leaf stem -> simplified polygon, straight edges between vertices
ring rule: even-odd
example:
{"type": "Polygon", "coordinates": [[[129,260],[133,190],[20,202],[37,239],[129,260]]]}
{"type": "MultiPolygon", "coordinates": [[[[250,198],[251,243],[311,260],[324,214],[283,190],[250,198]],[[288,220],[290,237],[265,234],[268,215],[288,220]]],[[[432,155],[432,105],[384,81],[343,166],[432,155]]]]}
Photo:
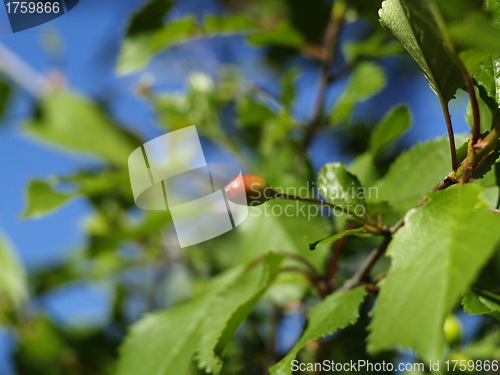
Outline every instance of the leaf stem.
{"type": "Polygon", "coordinates": [[[444,116],[447,128],[448,136],[449,140],[451,157],[452,167],[453,171],[456,171],[458,169],[459,165],[457,158],[455,142],[454,133],[451,117],[448,106],[444,99],[440,97],[440,102],[444,116]]]}
{"type": "Polygon", "coordinates": [[[368,276],[373,267],[379,259],[385,252],[392,239],[392,235],[386,235],[381,244],[371,252],[356,272],[351,279],[350,279],[342,286],[341,290],[349,290],[363,283],[368,276]]]}

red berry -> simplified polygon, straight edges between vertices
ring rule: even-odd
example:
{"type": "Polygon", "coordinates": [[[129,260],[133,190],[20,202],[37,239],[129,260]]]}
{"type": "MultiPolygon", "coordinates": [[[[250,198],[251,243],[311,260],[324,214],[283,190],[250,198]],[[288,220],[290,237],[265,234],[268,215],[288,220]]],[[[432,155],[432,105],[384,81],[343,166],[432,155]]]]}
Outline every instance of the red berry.
{"type": "Polygon", "coordinates": [[[255,175],[241,175],[234,178],[226,185],[225,190],[226,197],[232,202],[240,204],[245,204],[249,206],[256,206],[264,203],[273,197],[274,190],[269,185],[263,178],[255,175]]]}

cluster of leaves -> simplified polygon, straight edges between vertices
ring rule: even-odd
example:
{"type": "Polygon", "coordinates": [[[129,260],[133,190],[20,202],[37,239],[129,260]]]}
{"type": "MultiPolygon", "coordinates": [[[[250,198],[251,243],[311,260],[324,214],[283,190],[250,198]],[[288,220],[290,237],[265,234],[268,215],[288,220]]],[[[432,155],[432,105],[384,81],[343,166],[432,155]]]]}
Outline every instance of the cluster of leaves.
{"type": "MultiPolygon", "coordinates": [[[[286,47],[295,55],[312,59],[323,72],[326,86],[348,74],[347,87],[331,107],[320,94],[319,114],[308,123],[295,118],[297,69],[283,73],[279,93],[274,96],[244,82],[237,72],[227,68],[216,81],[202,73],[192,73],[186,92],[172,95],[143,84],[138,91],[155,109],[161,129],[171,131],[195,124],[203,136],[263,177],[276,187],[303,187],[313,174],[309,156],[310,136],[327,127],[342,136],[355,126],[356,104],[376,95],[388,84],[378,59],[400,53],[403,47],[417,63],[448,116],[447,105],[461,87],[472,97],[468,118],[473,133],[480,126],[480,139],[455,136],[452,143],[465,146],[451,150],[459,165],[451,166],[449,137],[427,141],[404,151],[388,166],[401,137],[412,123],[407,105],[396,105],[374,126],[363,151],[350,164],[328,163],[317,175],[318,192],[331,205],[347,208],[340,217],[260,216],[262,207],[250,207],[251,215],[238,230],[179,252],[168,212],[136,212],[125,166],[129,153],[144,142],[139,136],[116,123],[101,106],[78,94],[64,91],[49,93],[40,98],[35,116],[23,127],[31,137],[69,151],[85,153],[99,159],[98,167],[68,175],[33,181],[28,185],[25,218],[40,218],[74,199],[86,199],[92,207],[92,217],[87,220],[88,241],[78,256],[55,269],[32,275],[29,282],[4,241],[0,245],[0,257],[7,270],[0,277],[0,290],[8,303],[0,305],[6,324],[12,324],[20,332],[19,368],[46,374],[100,371],[120,374],[257,373],[292,374],[291,362],[299,355],[304,362],[328,358],[340,362],[358,358],[398,362],[398,347],[411,348],[421,360],[436,360],[452,354],[472,359],[498,359],[499,328],[494,319],[485,319],[475,342],[463,347],[446,344],[443,324],[462,298],[463,309],[470,314],[499,316],[500,218],[497,211],[500,198],[500,167],[496,161],[500,130],[500,8],[494,1],[458,1],[460,11],[444,0],[384,0],[379,11],[380,23],[401,45],[389,39],[383,28],[371,25],[371,37],[342,44],[344,66],[334,75],[327,57],[336,43],[313,41],[301,24],[280,13],[260,18],[259,3],[246,5],[239,13],[163,20],[173,4],[164,0],[150,0],[131,18],[118,64],[119,73],[137,72],[160,52],[198,38],[242,34],[253,46],[286,47]],[[121,334],[117,336],[98,329],[77,333],[61,329],[42,316],[34,317],[18,307],[28,304],[28,288],[36,297],[67,283],[79,281],[114,280],[113,322],[121,334]],[[308,318],[303,332],[286,354],[276,352],[276,332],[283,316],[296,309],[297,302],[308,318]],[[131,320],[126,313],[127,302],[139,294],[148,302],[148,314],[132,325],[121,344],[120,339],[131,320]],[[146,293],[125,280],[132,269],[155,275],[155,280],[146,293]],[[479,94],[477,106],[466,78],[472,75],[479,94]],[[87,349],[99,340],[107,346],[100,351],[87,349]],[[348,207],[363,207],[362,214],[349,212],[348,207]],[[386,249],[390,262],[381,258],[386,249]],[[486,36],[471,40],[474,33],[486,36]],[[325,244],[333,244],[330,255],[325,244]],[[40,341],[50,343],[39,349],[40,341]],[[119,344],[119,360],[114,359],[119,344]]],[[[323,29],[340,29],[349,17],[374,19],[373,9],[362,1],[336,1],[323,29]]],[[[279,201],[269,201],[270,208],[285,204],[279,201]]],[[[338,33],[326,32],[326,38],[338,38],[338,33]]]]}

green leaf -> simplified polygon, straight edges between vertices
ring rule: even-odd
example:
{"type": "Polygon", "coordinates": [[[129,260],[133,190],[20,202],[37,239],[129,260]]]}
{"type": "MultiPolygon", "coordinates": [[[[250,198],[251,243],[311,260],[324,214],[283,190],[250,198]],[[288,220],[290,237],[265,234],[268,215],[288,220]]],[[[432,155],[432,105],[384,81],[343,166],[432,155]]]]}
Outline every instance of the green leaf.
{"type": "Polygon", "coordinates": [[[0,314],[4,308],[11,306],[16,307],[28,297],[26,276],[23,268],[16,256],[12,247],[4,236],[0,234],[0,263],[2,266],[2,272],[0,272],[0,302],[0,314]]]}
{"type": "Polygon", "coordinates": [[[465,293],[481,269],[492,254],[500,237],[500,216],[490,213],[481,197],[482,190],[480,186],[472,184],[455,186],[429,195],[429,201],[421,207],[410,211],[405,219],[405,224],[394,236],[387,251],[392,263],[386,279],[381,282],[379,295],[373,311],[373,319],[370,325],[369,350],[375,352],[395,346],[410,347],[424,359],[435,360],[442,358],[444,347],[443,325],[446,317],[453,309],[459,297],[465,293]]]}
{"type": "Polygon", "coordinates": [[[398,40],[414,59],[424,74],[432,90],[446,102],[452,99],[457,89],[462,87],[464,83],[460,71],[445,44],[439,30],[438,24],[431,9],[429,0],[414,1],[408,0],[385,0],[382,4],[379,14],[381,24],[398,40]]]}
{"type": "MultiPolygon", "coordinates": [[[[373,186],[374,184],[380,177],[375,164],[375,157],[369,150],[357,156],[351,163],[348,168],[353,173],[359,178],[360,182],[363,186],[373,186]]],[[[369,193],[366,200],[371,200],[378,199],[378,190],[375,197],[371,196],[369,189],[369,193]]]]}
{"type": "Polygon", "coordinates": [[[321,245],[335,242],[343,237],[351,235],[358,235],[367,233],[364,228],[357,228],[353,229],[349,229],[328,237],[319,239],[313,239],[309,237],[305,237],[305,240],[309,245],[310,250],[314,250],[321,245]]]}
{"type": "Polygon", "coordinates": [[[222,353],[225,347],[236,331],[239,326],[249,314],[256,303],[274,280],[279,271],[283,256],[271,253],[267,253],[265,257],[264,265],[262,270],[255,267],[245,272],[232,284],[230,288],[227,288],[214,299],[211,310],[204,321],[201,328],[202,335],[199,344],[197,358],[200,368],[212,374],[219,374],[222,367],[222,353]]]}
{"type": "Polygon", "coordinates": [[[485,60],[492,55],[488,52],[477,48],[473,48],[466,50],[459,53],[459,57],[468,72],[474,72],[485,60]]]}
{"type": "Polygon", "coordinates": [[[249,43],[259,47],[271,45],[276,45],[298,49],[302,48],[305,42],[304,38],[301,33],[296,30],[293,26],[286,22],[284,22],[274,29],[260,31],[250,34],[247,39],[249,43]]]}
{"type": "Polygon", "coordinates": [[[71,151],[81,152],[93,155],[113,164],[121,166],[127,164],[128,157],[135,147],[126,135],[124,131],[114,124],[102,110],[89,100],[75,93],[69,92],[58,92],[44,97],[39,104],[40,115],[26,124],[25,129],[28,134],[40,140],[71,151]]]}
{"type": "Polygon", "coordinates": [[[356,176],[355,176],[346,169],[344,163],[327,163],[320,171],[317,179],[319,192],[328,202],[348,209],[353,210],[359,205],[366,206],[365,195],[365,191],[356,176]]]}
{"type": "Polygon", "coordinates": [[[482,99],[489,107],[495,121],[500,113],[500,57],[488,57],[474,73],[474,79],[479,87],[479,92],[482,99]]]}
{"type": "Polygon", "coordinates": [[[257,256],[262,255],[270,251],[286,251],[298,254],[306,258],[317,268],[323,269],[328,253],[324,252],[310,252],[304,242],[304,232],[314,236],[320,236],[331,229],[329,224],[320,213],[320,209],[317,205],[313,206],[303,202],[278,200],[267,202],[265,205],[250,207],[246,220],[234,231],[237,236],[235,242],[229,246],[235,251],[235,263],[249,262],[257,256]]]}
{"type": "Polygon", "coordinates": [[[263,259],[263,265],[254,262],[230,270],[209,283],[199,297],[183,305],[174,307],[163,312],[150,314],[134,325],[122,348],[117,374],[124,375],[142,373],[162,375],[177,374],[187,374],[195,356],[201,368],[218,375],[222,367],[221,356],[224,348],[242,322],[249,314],[258,300],[271,284],[279,271],[283,256],[268,252],[263,259]]]}
{"type": "Polygon", "coordinates": [[[247,32],[250,30],[257,29],[258,27],[257,23],[252,19],[246,15],[242,14],[235,14],[230,16],[226,15],[208,15],[204,18],[203,23],[203,29],[204,33],[208,35],[213,34],[229,34],[241,32],[247,32]]]}
{"type": "MultiPolygon", "coordinates": [[[[437,139],[428,141],[414,146],[400,155],[392,164],[388,172],[375,186],[378,188],[380,200],[387,200],[397,213],[402,215],[412,208],[423,198],[424,194],[429,191],[451,171],[451,166],[448,139],[445,136],[437,139]]],[[[461,144],[468,139],[464,136],[456,136],[456,143],[461,144]]]]}
{"type": "Polygon", "coordinates": [[[361,304],[364,300],[366,293],[363,287],[359,287],[349,291],[340,291],[330,295],[311,309],[307,323],[307,328],[299,340],[285,358],[269,369],[272,375],[288,375],[292,374],[292,362],[300,351],[309,341],[318,339],[327,335],[332,334],[338,330],[355,323],[359,317],[359,309],[361,304]]]}
{"type": "Polygon", "coordinates": [[[195,38],[219,35],[228,35],[238,33],[242,33],[246,34],[257,30],[257,23],[247,16],[243,15],[209,15],[204,18],[202,23],[198,24],[193,16],[189,16],[173,20],[164,25],[149,32],[133,35],[125,39],[119,58],[117,69],[119,74],[129,74],[140,70],[146,67],[151,59],[158,53],[171,47],[188,41],[195,38]]]}
{"type": "Polygon", "coordinates": [[[118,362],[117,375],[133,375],[140,374],[163,375],[177,374],[181,375],[188,374],[195,351],[199,343],[201,333],[200,330],[201,324],[207,313],[212,308],[212,304],[217,295],[232,284],[242,272],[242,267],[231,270],[211,281],[205,288],[205,292],[190,302],[176,306],[167,310],[150,314],[133,325],[120,350],[120,358],[118,362]]]}
{"type": "Polygon", "coordinates": [[[359,41],[349,42],[344,43],[343,48],[347,61],[351,62],[355,62],[362,59],[386,57],[400,54],[403,50],[400,45],[400,44],[392,40],[387,42],[388,37],[382,29],[377,29],[381,32],[375,32],[367,38],[359,41]]]}
{"type": "Polygon", "coordinates": [[[118,73],[123,75],[132,73],[140,70],[146,67],[153,56],[165,49],[188,40],[198,32],[198,28],[195,19],[191,16],[177,19],[170,22],[162,28],[150,33],[136,35],[125,39],[119,56],[117,69],[118,73]]]}
{"type": "Polygon", "coordinates": [[[3,118],[9,107],[10,99],[12,95],[12,89],[9,83],[1,77],[0,78],[0,120],[3,118]]]}
{"type": "Polygon", "coordinates": [[[408,107],[405,105],[399,105],[392,108],[381,120],[371,135],[370,144],[370,150],[376,155],[385,147],[399,138],[411,126],[411,116],[408,107]]]}
{"type": "Polygon", "coordinates": [[[383,70],[376,64],[372,62],[362,62],[357,65],[347,86],[342,95],[333,108],[330,114],[330,120],[332,123],[347,122],[350,118],[355,107],[360,101],[364,101],[373,96],[382,90],[386,84],[386,79],[383,70]]]}
{"type": "Polygon", "coordinates": [[[240,100],[236,103],[237,118],[240,123],[243,127],[256,127],[260,128],[262,125],[262,123],[276,116],[274,112],[266,105],[260,102],[249,96],[245,96],[240,100]]]}
{"type": "MultiPolygon", "coordinates": [[[[480,131],[482,135],[487,132],[491,129],[493,117],[492,118],[492,113],[488,105],[484,101],[481,97],[477,98],[478,103],[480,118],[480,131]]],[[[466,109],[465,118],[467,123],[472,132],[474,124],[471,102],[469,101],[466,109]]]]}
{"type": "Polygon", "coordinates": [[[364,186],[371,186],[376,193],[372,195],[372,189],[368,189],[367,200],[372,201],[379,200],[378,189],[373,186],[380,176],[377,170],[376,163],[378,155],[381,151],[399,138],[411,125],[411,116],[408,107],[404,105],[396,105],[387,112],[376,127],[372,133],[368,150],[362,154],[358,155],[349,166],[349,170],[355,174],[364,186]]]}
{"type": "Polygon", "coordinates": [[[500,313],[500,296],[490,292],[476,288],[474,288],[464,296],[462,300],[462,304],[465,311],[472,315],[485,314],[500,313]]]}
{"type": "Polygon", "coordinates": [[[31,180],[27,189],[27,205],[26,209],[22,215],[23,218],[39,218],[56,210],[65,204],[77,195],[74,193],[66,193],[55,190],[52,184],[46,181],[40,180],[31,180]]]}
{"type": "Polygon", "coordinates": [[[135,13],[133,15],[129,22],[126,32],[127,36],[135,35],[157,29],[163,27],[163,20],[165,16],[170,10],[173,4],[172,0],[150,0],[145,4],[135,13]]]}
{"type": "Polygon", "coordinates": [[[479,48],[491,52],[500,53],[500,28],[492,24],[491,19],[483,14],[478,14],[476,13],[466,18],[464,22],[455,23],[449,26],[449,33],[455,44],[462,49],[473,48],[479,48]],[[481,34],[480,38],[476,37],[481,34]]]}

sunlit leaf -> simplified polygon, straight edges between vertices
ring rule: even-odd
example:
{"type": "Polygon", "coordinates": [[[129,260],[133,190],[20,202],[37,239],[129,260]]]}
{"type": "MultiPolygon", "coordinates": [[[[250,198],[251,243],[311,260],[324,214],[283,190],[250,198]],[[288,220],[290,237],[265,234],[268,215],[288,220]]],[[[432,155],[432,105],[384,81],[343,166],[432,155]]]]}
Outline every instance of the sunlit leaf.
{"type": "Polygon", "coordinates": [[[369,338],[369,350],[375,352],[397,346],[414,349],[423,359],[434,360],[440,359],[444,351],[443,325],[446,317],[454,307],[459,297],[465,293],[483,266],[492,254],[500,237],[500,216],[491,213],[481,198],[482,187],[472,184],[452,187],[429,195],[429,201],[422,207],[411,211],[405,218],[405,224],[395,235],[389,246],[387,253],[392,260],[391,267],[386,278],[380,283],[380,292],[374,309],[369,338]]]}
{"type": "Polygon", "coordinates": [[[360,287],[349,291],[340,291],[330,295],[312,308],[308,317],[307,328],[299,340],[287,355],[278,363],[269,369],[272,375],[288,375],[292,374],[292,362],[300,351],[309,341],[318,339],[334,332],[356,322],[359,316],[359,308],[365,297],[366,293],[364,288],[360,287]]]}
{"type": "Polygon", "coordinates": [[[408,0],[385,0],[382,4],[379,15],[382,26],[388,30],[398,40],[414,59],[424,74],[432,90],[446,102],[453,98],[457,89],[462,87],[464,83],[460,71],[445,44],[440,33],[434,14],[431,9],[429,0],[414,1],[408,0]]]}
{"type": "Polygon", "coordinates": [[[27,188],[27,206],[22,216],[25,218],[39,218],[52,212],[61,207],[76,196],[76,193],[69,193],[57,191],[49,182],[41,180],[31,180],[27,188]]]}

